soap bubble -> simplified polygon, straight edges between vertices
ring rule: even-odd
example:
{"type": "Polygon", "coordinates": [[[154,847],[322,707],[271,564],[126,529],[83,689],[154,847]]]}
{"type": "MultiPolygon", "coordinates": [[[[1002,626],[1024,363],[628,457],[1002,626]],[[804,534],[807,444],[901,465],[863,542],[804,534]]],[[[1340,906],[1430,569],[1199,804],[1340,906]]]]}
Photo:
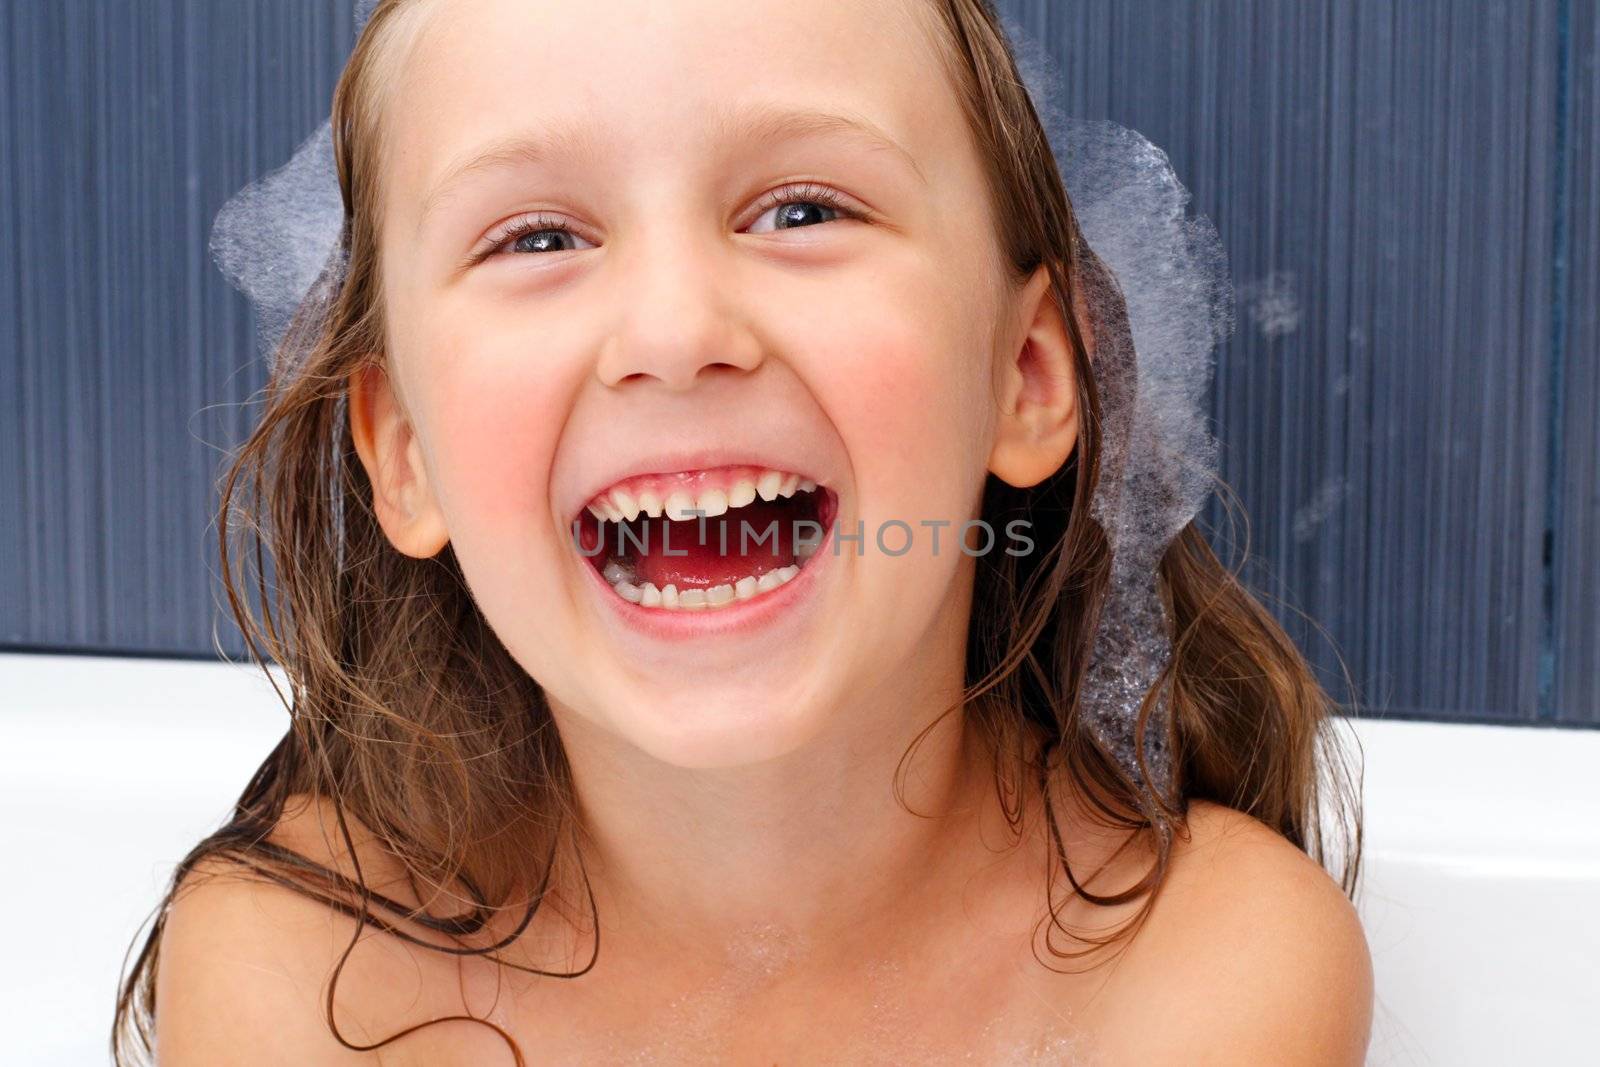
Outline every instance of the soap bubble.
{"type": "Polygon", "coordinates": [[[276,371],[279,360],[292,362],[300,357],[287,351],[284,343],[290,323],[311,295],[318,304],[330,304],[347,265],[341,239],[345,210],[333,160],[331,122],[327,120],[302,143],[288,162],[234,195],[216,215],[208,248],[223,275],[250,299],[255,312],[258,344],[276,371]]]}
{"type": "MultiPolygon", "coordinates": [[[[1129,337],[1107,330],[1096,332],[1095,371],[1103,414],[1101,472],[1090,513],[1106,532],[1112,554],[1111,582],[1082,689],[1081,705],[1088,727],[1136,781],[1142,781],[1134,728],[1140,707],[1171,658],[1171,628],[1160,595],[1156,569],[1171,541],[1199,513],[1215,481],[1218,450],[1202,406],[1214,369],[1214,349],[1234,328],[1232,283],[1220,238],[1210,220],[1185,214],[1190,195],[1178,179],[1165,153],[1137,132],[1108,121],[1077,119],[1065,115],[1060,77],[1046,51],[1012,20],[1005,20],[1020,72],[1049,139],[1086,243],[1113,276],[1114,284],[1090,275],[1081,280],[1093,321],[1111,320],[1119,299],[1125,303],[1129,337]]],[[[1154,791],[1171,797],[1171,758],[1166,742],[1171,712],[1167,691],[1156,696],[1145,733],[1144,755],[1154,791]]]]}

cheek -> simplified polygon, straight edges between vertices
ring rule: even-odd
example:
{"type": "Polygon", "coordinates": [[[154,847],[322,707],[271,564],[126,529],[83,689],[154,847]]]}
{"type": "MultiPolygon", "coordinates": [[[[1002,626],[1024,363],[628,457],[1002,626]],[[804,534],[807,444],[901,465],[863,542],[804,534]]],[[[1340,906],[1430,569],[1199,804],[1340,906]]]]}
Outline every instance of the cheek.
{"type": "Polygon", "coordinates": [[[494,351],[454,351],[449,359],[438,361],[430,382],[430,440],[440,502],[452,531],[525,529],[547,519],[549,471],[562,420],[558,398],[563,394],[547,367],[527,357],[528,347],[515,356],[494,351]]]}
{"type": "Polygon", "coordinates": [[[921,502],[941,513],[962,506],[974,478],[979,478],[987,455],[983,401],[988,395],[985,352],[960,323],[912,316],[886,322],[881,310],[875,320],[849,335],[833,338],[831,351],[852,353],[853,359],[836,361],[825,402],[846,441],[866,507],[890,506],[900,511],[921,502]]]}

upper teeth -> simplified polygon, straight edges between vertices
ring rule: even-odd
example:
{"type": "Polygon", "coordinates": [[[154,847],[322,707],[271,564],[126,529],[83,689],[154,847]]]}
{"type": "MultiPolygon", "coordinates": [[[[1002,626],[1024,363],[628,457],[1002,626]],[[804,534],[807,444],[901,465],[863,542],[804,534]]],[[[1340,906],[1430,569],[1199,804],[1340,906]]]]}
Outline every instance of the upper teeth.
{"type": "Polygon", "coordinates": [[[795,474],[766,469],[754,476],[742,476],[727,487],[717,486],[704,487],[696,491],[685,489],[674,490],[663,496],[646,489],[635,494],[623,488],[612,489],[589,503],[588,509],[598,520],[614,522],[630,521],[643,514],[653,518],[665,517],[681,521],[699,516],[712,517],[724,514],[730,509],[743,507],[757,500],[772,501],[778,496],[791,497],[797,490],[809,492],[817,488],[817,482],[795,474]]]}

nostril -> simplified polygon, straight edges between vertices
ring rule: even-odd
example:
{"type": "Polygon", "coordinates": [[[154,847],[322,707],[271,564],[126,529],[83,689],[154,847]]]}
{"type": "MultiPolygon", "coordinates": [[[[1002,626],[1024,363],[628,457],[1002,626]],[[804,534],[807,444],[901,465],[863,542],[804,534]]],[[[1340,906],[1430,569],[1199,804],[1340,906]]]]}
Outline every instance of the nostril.
{"type": "MultiPolygon", "coordinates": [[[[706,361],[695,369],[694,374],[686,376],[691,379],[707,372],[717,372],[722,373],[731,372],[744,373],[745,369],[735,362],[723,361],[706,361]]],[[[618,384],[647,379],[668,380],[675,376],[652,370],[640,370],[625,374],[616,380],[618,384]]]]}

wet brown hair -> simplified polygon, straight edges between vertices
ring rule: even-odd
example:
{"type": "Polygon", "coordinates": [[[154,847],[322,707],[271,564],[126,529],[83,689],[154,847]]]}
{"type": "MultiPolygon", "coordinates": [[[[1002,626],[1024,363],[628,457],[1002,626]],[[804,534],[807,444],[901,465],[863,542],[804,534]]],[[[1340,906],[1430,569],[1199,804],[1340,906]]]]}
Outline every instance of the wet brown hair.
{"type": "MultiPolygon", "coordinates": [[[[540,688],[504,648],[474,603],[451,547],[420,561],[392,548],[373,514],[371,486],[354,450],[346,407],[349,378],[386,347],[378,248],[384,94],[422,23],[420,0],[378,0],[341,75],[331,108],[334,153],[346,211],[342,239],[349,267],[324,308],[306,302],[282,349],[306,355],[268,381],[262,418],[224,472],[218,526],[227,599],[255,661],[275,660],[288,680],[291,727],[248,782],[227,824],[197,844],[177,866],[149,933],[120,986],[111,1042],[118,1065],[140,1062],[152,1051],[161,931],[179,889],[224,866],[289,888],[359,920],[325,994],[327,1025],[347,1049],[377,1048],[437,1019],[366,1046],[351,1044],[332,1021],[337,976],[366,925],[442,952],[488,955],[503,944],[466,946],[493,916],[521,908],[520,934],[541,906],[580,915],[593,901],[552,875],[564,842],[582,862],[568,766],[540,688]],[[347,815],[400,864],[413,888],[459,886],[470,910],[442,918],[374,891],[362,873],[347,815]],[[268,839],[296,795],[331,805],[354,869],[352,878],[268,839]],[[399,928],[382,911],[442,935],[433,941],[399,928]],[[527,856],[547,857],[530,885],[527,856]]],[[[1155,690],[1169,693],[1174,797],[1159,796],[1100,745],[1079,715],[1079,689],[1111,578],[1106,535],[1088,513],[1104,441],[1092,350],[1132,343],[1114,281],[1083,240],[1045,133],[990,0],[929,0],[940,50],[985,167],[1001,249],[1015,286],[1046,265],[1059,307],[1082,310],[1082,286],[1113,297],[1097,304],[1088,339],[1068,314],[1083,420],[1078,448],[1059,474],[1027,490],[989,478],[981,515],[995,527],[1025,516],[1041,552],[978,555],[963,708],[994,756],[995,784],[1020,835],[1024,789],[1040,790],[1061,870],[1077,896],[1099,906],[1143,901],[1136,915],[1100,938],[1067,929],[1052,891],[1046,942],[1057,959],[1092,956],[1130,938],[1155,901],[1192,799],[1211,800],[1257,818],[1326,866],[1338,859],[1340,884],[1353,896],[1361,853],[1358,798],[1333,731],[1337,708],[1287,634],[1190,522],[1164,554],[1159,570],[1174,652],[1155,690]],[[1090,893],[1066,853],[1053,802],[1069,790],[1085,799],[1096,820],[1148,843],[1153,858],[1145,877],[1118,893],[1090,893]],[[1075,937],[1079,949],[1056,949],[1054,934],[1075,937]]],[[[1139,725],[1160,728],[1147,698],[1139,725]]],[[[520,1065],[523,1052],[501,1031],[520,1065]]]]}

